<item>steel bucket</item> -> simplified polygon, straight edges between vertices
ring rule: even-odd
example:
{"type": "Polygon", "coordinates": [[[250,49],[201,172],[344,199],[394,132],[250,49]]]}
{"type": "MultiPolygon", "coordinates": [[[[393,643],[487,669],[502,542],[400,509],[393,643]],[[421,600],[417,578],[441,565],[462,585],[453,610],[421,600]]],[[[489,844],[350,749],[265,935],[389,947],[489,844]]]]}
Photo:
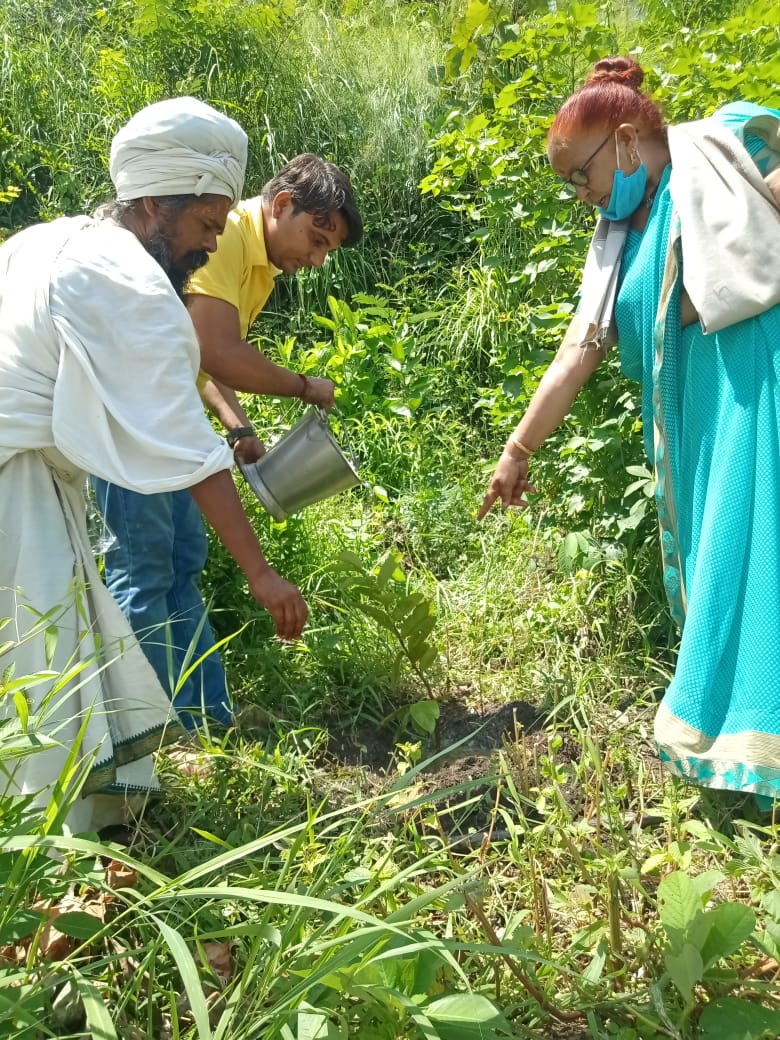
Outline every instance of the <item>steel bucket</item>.
{"type": "Polygon", "coordinates": [[[310,505],[328,498],[360,483],[360,477],[352,462],[344,453],[330,429],[327,413],[317,408],[309,408],[301,420],[286,433],[258,461],[240,466],[241,472],[266,511],[278,522],[310,505]]]}

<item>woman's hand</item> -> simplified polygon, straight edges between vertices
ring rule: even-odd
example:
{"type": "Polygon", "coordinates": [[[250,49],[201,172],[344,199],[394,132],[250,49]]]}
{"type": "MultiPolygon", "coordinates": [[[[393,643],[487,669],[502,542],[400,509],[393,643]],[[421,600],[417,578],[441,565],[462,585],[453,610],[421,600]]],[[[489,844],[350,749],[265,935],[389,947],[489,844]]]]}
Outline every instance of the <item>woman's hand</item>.
{"type": "Polygon", "coordinates": [[[529,504],[522,496],[527,492],[535,493],[536,488],[528,482],[529,458],[512,455],[510,448],[505,448],[498,462],[487,492],[477,516],[477,520],[482,520],[496,501],[500,499],[503,507],[518,506],[525,508],[529,504]]]}
{"type": "Polygon", "coordinates": [[[294,640],[300,637],[308,616],[308,608],[299,590],[293,585],[285,580],[270,567],[266,567],[259,576],[249,582],[249,589],[255,600],[271,614],[278,638],[285,640],[294,640]]]}

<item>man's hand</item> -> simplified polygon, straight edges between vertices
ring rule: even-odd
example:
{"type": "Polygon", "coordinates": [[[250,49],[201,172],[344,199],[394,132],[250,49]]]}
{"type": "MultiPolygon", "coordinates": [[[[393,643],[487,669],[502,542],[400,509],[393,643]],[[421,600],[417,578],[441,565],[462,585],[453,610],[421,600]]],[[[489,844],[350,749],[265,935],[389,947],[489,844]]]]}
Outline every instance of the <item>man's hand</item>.
{"type": "Polygon", "coordinates": [[[335,387],[331,380],[324,378],[307,376],[301,398],[305,403],[317,406],[329,411],[335,403],[334,395],[335,387]]]}
{"type": "Polygon", "coordinates": [[[266,452],[263,442],[256,436],[243,437],[236,441],[233,449],[234,453],[234,458],[237,464],[244,465],[255,462],[263,456],[266,452]]]}
{"type": "Polygon", "coordinates": [[[258,603],[267,609],[273,619],[277,636],[284,640],[294,640],[299,638],[308,617],[308,608],[299,590],[276,573],[271,567],[264,569],[260,577],[249,582],[250,592],[258,603]]]}
{"type": "Polygon", "coordinates": [[[528,482],[528,458],[514,458],[506,449],[500,458],[483,502],[477,516],[477,520],[482,520],[498,498],[505,509],[514,506],[528,507],[528,503],[522,496],[527,492],[535,493],[536,488],[528,482]]]}

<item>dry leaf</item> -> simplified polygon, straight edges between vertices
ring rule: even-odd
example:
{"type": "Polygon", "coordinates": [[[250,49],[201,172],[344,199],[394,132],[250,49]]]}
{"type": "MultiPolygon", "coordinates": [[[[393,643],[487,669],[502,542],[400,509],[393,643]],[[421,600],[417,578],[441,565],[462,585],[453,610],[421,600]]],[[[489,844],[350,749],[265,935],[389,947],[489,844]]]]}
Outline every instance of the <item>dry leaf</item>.
{"type": "Polygon", "coordinates": [[[50,961],[60,961],[66,959],[72,948],[72,939],[60,932],[52,922],[60,913],[56,912],[43,928],[40,936],[39,949],[41,956],[50,961]]]}
{"type": "Polygon", "coordinates": [[[230,939],[223,942],[215,942],[209,941],[201,944],[209,966],[214,973],[223,988],[232,980],[234,967],[233,956],[237,944],[230,939]]]}
{"type": "Polygon", "coordinates": [[[168,751],[168,757],[181,775],[200,780],[205,780],[210,776],[213,770],[213,762],[206,753],[190,746],[178,746],[168,751]]]}
{"type": "Polygon", "coordinates": [[[0,964],[6,963],[9,964],[22,965],[26,963],[27,959],[29,943],[29,938],[26,945],[20,944],[10,945],[0,948],[0,964]]]}
{"type": "Polygon", "coordinates": [[[105,880],[108,887],[114,890],[129,887],[133,887],[137,884],[138,876],[137,871],[118,860],[111,859],[105,869],[105,880]]]}
{"type": "Polygon", "coordinates": [[[80,946],[82,941],[73,939],[59,931],[55,922],[61,914],[76,912],[85,913],[95,918],[102,924],[105,920],[105,905],[101,897],[86,897],[68,893],[57,903],[50,907],[40,902],[33,905],[33,909],[46,913],[47,920],[42,929],[38,946],[40,954],[47,960],[58,961],[66,958],[75,944],[80,946]]]}

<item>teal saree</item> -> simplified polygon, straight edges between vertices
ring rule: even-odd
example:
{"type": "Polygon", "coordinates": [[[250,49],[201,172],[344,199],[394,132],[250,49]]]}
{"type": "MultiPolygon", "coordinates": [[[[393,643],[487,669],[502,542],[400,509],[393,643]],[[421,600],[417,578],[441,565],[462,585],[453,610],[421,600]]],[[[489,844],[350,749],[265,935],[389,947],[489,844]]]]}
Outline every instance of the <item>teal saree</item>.
{"type": "MultiPolygon", "coordinates": [[[[685,259],[676,254],[677,276],[662,298],[667,252],[679,232],[669,189],[670,166],[661,181],[645,231],[629,233],[623,256],[616,312],[622,368],[628,376],[642,381],[645,447],[657,473],[656,495],[666,591],[672,614],[682,631],[677,668],[656,717],[655,734],[662,759],[671,772],[703,785],[780,798],[780,307],[706,336],[698,324],[680,328],[680,288],[685,259]]],[[[766,109],[737,103],[714,115],[736,133],[764,175],[780,160],[758,137],[741,133],[747,120],[766,109]]]]}

